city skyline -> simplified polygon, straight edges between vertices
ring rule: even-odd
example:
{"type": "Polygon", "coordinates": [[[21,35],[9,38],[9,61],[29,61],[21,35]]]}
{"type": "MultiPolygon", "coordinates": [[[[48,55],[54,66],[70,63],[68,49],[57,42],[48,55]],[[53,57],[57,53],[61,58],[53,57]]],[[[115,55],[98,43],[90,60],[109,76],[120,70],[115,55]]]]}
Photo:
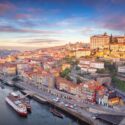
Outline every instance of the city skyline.
{"type": "Polygon", "coordinates": [[[37,1],[31,0],[22,1],[10,0],[0,0],[0,47],[7,47],[12,48],[16,47],[25,48],[38,48],[62,45],[69,42],[75,42],[79,41],[88,43],[91,35],[97,34],[101,34],[105,32],[109,34],[118,35],[124,35],[124,30],[125,20],[124,13],[125,9],[124,6],[125,0],[102,0],[104,1],[96,0],[93,1],[89,0],[35,0],[37,1]]]}

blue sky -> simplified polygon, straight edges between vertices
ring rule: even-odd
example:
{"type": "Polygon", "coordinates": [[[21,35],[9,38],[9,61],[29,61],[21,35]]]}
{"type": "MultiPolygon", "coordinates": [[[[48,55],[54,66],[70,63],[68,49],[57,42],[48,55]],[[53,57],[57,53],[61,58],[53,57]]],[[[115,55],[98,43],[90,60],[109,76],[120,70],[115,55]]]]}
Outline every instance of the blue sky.
{"type": "Polygon", "coordinates": [[[16,46],[23,47],[44,47],[48,46],[61,45],[68,42],[78,42],[76,41],[89,42],[89,37],[95,34],[100,34],[106,32],[109,34],[118,35],[124,35],[125,27],[125,0],[0,0],[0,46],[7,46],[12,47],[16,46]]]}

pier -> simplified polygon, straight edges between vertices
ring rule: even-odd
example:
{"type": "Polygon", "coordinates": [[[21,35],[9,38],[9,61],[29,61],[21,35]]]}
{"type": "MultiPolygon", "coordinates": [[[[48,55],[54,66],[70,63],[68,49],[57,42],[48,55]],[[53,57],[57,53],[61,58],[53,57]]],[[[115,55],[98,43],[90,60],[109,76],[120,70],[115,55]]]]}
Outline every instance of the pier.
{"type": "Polygon", "coordinates": [[[73,116],[74,117],[85,123],[87,123],[89,125],[95,125],[93,122],[93,118],[92,120],[89,118],[85,116],[83,118],[83,115],[81,115],[78,113],[76,113],[76,112],[69,109],[63,106],[59,105],[59,104],[54,102],[51,100],[44,97],[42,97],[38,95],[37,94],[27,90],[21,90],[21,92],[22,92],[28,96],[30,96],[36,100],[37,101],[41,103],[46,103],[47,105],[47,103],[53,106],[66,113],[73,116]]]}
{"type": "Polygon", "coordinates": [[[82,109],[81,113],[80,110],[77,110],[66,107],[65,106],[53,101],[52,99],[47,96],[43,95],[45,94],[39,94],[41,93],[32,90],[25,86],[24,88],[24,86],[20,84],[18,84],[14,85],[22,90],[20,91],[24,91],[22,92],[30,96],[31,94],[31,97],[35,99],[37,101],[41,103],[43,103],[43,98],[45,102],[46,101],[45,103],[55,107],[64,112],[67,114],[68,114],[76,119],[81,122],[85,123],[89,125],[110,125],[102,121],[94,119],[93,119],[92,115],[93,117],[93,113],[89,112],[86,110],[82,109]]]}
{"type": "MultiPolygon", "coordinates": [[[[97,114],[95,115],[96,119],[100,119],[109,123],[113,125],[120,125],[120,124],[124,117],[123,115],[115,115],[111,114],[113,115],[109,114],[97,114]]],[[[125,125],[125,124],[124,123],[124,125],[125,125]]]]}

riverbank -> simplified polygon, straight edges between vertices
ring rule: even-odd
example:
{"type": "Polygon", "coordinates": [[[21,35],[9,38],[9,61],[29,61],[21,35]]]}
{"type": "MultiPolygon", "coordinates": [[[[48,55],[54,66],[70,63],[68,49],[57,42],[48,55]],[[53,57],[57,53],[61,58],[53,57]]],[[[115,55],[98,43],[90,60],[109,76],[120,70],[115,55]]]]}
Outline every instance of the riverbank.
{"type": "Polygon", "coordinates": [[[49,104],[55,107],[56,107],[64,112],[68,113],[70,115],[76,119],[80,120],[80,121],[88,124],[89,125],[109,125],[107,124],[97,120],[94,120],[92,117],[92,113],[87,112],[87,111],[82,109],[82,112],[79,112],[77,109],[77,111],[73,109],[69,108],[66,107],[62,105],[55,102],[47,96],[43,95],[45,94],[40,94],[39,92],[35,91],[30,88],[28,88],[25,84],[25,88],[22,84],[17,83],[15,84],[16,86],[17,87],[24,90],[30,91],[34,94],[31,94],[32,96],[33,97],[37,95],[37,97],[33,98],[37,101],[39,100],[40,104],[41,103],[44,101],[42,100],[44,97],[48,103],[49,104]],[[42,99],[40,99],[41,98],[42,96],[42,99]]]}
{"type": "MultiPolygon", "coordinates": [[[[78,124],[76,120],[74,120],[70,117],[68,115],[64,115],[64,119],[61,119],[57,117],[53,116],[54,115],[50,112],[50,108],[49,106],[44,104],[40,104],[40,103],[31,98],[30,99],[30,103],[32,108],[32,112],[30,113],[29,114],[27,118],[23,118],[18,115],[7,103],[6,105],[5,98],[9,93],[15,91],[13,92],[17,92],[20,93],[18,88],[12,87],[5,85],[4,84],[5,88],[3,90],[0,86],[0,125],[81,125],[79,124],[78,124]]],[[[82,124],[85,125],[87,124],[82,124]]]]}

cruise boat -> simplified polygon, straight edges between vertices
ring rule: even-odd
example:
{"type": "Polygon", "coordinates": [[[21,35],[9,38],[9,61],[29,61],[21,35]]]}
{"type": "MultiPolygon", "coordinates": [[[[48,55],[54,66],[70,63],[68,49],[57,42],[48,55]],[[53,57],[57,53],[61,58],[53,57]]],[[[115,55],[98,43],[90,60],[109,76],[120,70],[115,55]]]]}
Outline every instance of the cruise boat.
{"type": "Polygon", "coordinates": [[[16,93],[12,92],[13,93],[9,93],[9,95],[5,98],[7,99],[5,99],[8,104],[21,116],[26,117],[28,114],[26,105],[20,100],[18,95],[16,93]]]}
{"type": "Polygon", "coordinates": [[[17,91],[16,94],[14,91],[15,95],[15,98],[21,101],[26,107],[28,112],[31,113],[31,108],[30,101],[27,97],[22,95],[21,93],[17,91]]]}

